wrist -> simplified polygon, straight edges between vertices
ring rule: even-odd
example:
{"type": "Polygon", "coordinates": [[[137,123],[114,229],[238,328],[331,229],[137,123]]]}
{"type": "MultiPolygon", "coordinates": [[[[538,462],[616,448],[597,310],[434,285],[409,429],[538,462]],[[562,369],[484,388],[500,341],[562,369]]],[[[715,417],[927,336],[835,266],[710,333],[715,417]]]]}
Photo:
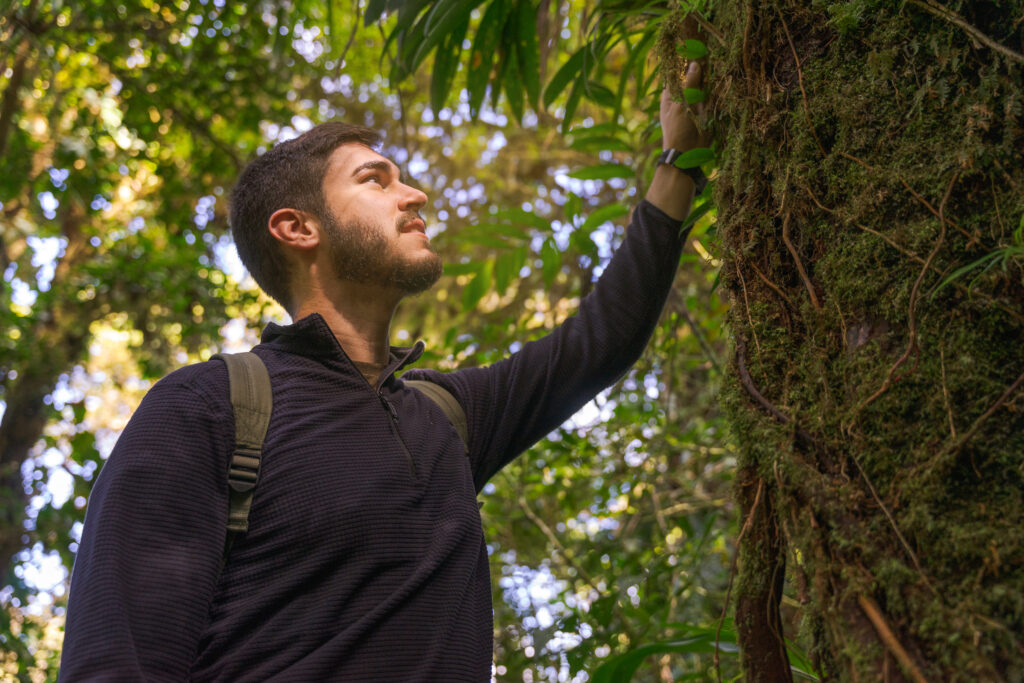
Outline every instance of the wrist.
{"type": "Polygon", "coordinates": [[[655,170],[652,181],[647,190],[645,197],[649,202],[674,219],[682,223],[689,213],[694,196],[695,184],[692,179],[675,168],[670,168],[665,165],[659,165],[655,170]]]}
{"type": "Polygon", "coordinates": [[[681,167],[677,165],[678,160],[685,152],[677,148],[668,147],[662,151],[657,160],[658,165],[665,165],[669,166],[688,177],[693,181],[695,192],[695,196],[700,196],[709,181],[699,166],[685,167],[681,167]]]}

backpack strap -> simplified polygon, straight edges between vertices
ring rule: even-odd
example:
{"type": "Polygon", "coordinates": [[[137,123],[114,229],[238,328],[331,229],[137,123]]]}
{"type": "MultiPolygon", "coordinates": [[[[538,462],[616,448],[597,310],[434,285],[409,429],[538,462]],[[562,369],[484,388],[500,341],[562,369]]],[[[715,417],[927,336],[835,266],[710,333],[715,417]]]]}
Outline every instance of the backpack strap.
{"type": "Polygon", "coordinates": [[[262,360],[252,352],[236,354],[217,354],[213,356],[226,364],[229,378],[230,398],[234,413],[235,431],[235,445],[228,473],[229,493],[229,512],[224,557],[225,561],[235,535],[248,532],[248,521],[254,490],[259,478],[263,444],[269,423],[273,404],[272,391],[268,372],[262,360]]]}
{"type": "Polygon", "coordinates": [[[425,380],[403,380],[405,384],[417,389],[438,406],[444,413],[459,435],[463,443],[465,452],[469,452],[469,441],[467,417],[462,407],[451,393],[443,387],[433,382],[425,380]]]}

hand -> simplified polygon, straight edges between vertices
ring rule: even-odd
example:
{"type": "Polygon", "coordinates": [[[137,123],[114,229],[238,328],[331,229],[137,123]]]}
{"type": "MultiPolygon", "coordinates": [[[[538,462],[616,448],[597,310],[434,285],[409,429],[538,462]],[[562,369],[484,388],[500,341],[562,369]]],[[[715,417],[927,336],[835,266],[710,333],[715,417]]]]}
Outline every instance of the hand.
{"type": "MultiPolygon", "coordinates": [[[[709,136],[700,128],[698,116],[703,114],[703,104],[693,107],[687,106],[685,102],[675,102],[667,87],[662,92],[660,107],[660,118],[663,134],[663,149],[670,148],[685,152],[695,148],[708,146],[709,136]]],[[[648,201],[671,217],[681,222],[689,214],[694,194],[694,182],[689,176],[664,164],[659,164],[645,196],[648,201]]],[[[684,88],[699,88],[702,80],[700,66],[695,62],[691,62],[684,83],[684,88]]]]}
{"type": "MultiPolygon", "coordinates": [[[[663,134],[663,149],[673,148],[684,152],[694,148],[707,146],[705,133],[698,122],[698,116],[704,116],[704,103],[692,107],[683,102],[674,101],[667,85],[662,91],[660,106],[660,118],[663,134]]],[[[685,89],[696,89],[701,87],[702,73],[699,63],[693,60],[688,67],[684,83],[685,89]]]]}

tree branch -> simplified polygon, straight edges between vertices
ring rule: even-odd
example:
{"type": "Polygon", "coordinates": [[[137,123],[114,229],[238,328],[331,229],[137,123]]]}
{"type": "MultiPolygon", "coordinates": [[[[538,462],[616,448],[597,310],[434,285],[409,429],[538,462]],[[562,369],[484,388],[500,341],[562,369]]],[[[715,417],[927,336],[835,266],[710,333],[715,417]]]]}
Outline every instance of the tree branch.
{"type": "Polygon", "coordinates": [[[22,38],[16,49],[14,66],[0,105],[0,159],[5,155],[7,142],[18,104],[18,94],[25,76],[30,48],[30,39],[27,35],[22,38]]]}
{"type": "Polygon", "coordinates": [[[821,311],[822,307],[816,295],[814,286],[811,282],[797,251],[789,236],[789,224],[791,216],[791,212],[787,211],[783,220],[782,233],[782,237],[795,262],[799,274],[808,292],[812,304],[816,311],[821,311]]]}
{"type": "Polygon", "coordinates": [[[919,6],[935,16],[942,18],[964,30],[968,35],[1006,57],[1015,61],[1024,63],[1024,54],[1019,53],[997,42],[966,21],[956,13],[929,0],[910,0],[910,3],[919,6]]]}
{"type": "Polygon", "coordinates": [[[685,301],[678,292],[678,290],[673,289],[674,298],[679,311],[683,316],[697,340],[704,353],[716,371],[720,371],[720,363],[716,355],[692,314],[686,305],[685,301]]]}
{"type": "Polygon", "coordinates": [[[524,497],[520,496],[518,500],[518,504],[525,514],[545,536],[548,540],[559,552],[567,562],[591,588],[600,594],[602,592],[598,587],[597,583],[589,574],[576,560],[573,554],[565,547],[547,524],[532,510],[524,497]]]}
{"type": "Polygon", "coordinates": [[[878,390],[870,396],[856,408],[855,415],[860,413],[863,409],[906,375],[913,372],[913,368],[907,373],[894,378],[894,373],[913,353],[918,352],[917,335],[916,304],[919,298],[920,286],[932,263],[945,241],[947,221],[945,217],[945,206],[951,194],[954,185],[959,176],[959,172],[955,172],[951,179],[938,209],[938,214],[941,226],[939,238],[926,259],[923,266],[916,279],[911,290],[908,312],[908,345],[905,351],[890,368],[886,378],[878,390]]]}
{"type": "Polygon", "coordinates": [[[858,595],[858,602],[864,612],[872,623],[882,641],[915,683],[928,683],[905,649],[896,637],[873,599],[863,595],[858,595]]]}
{"type": "Polygon", "coordinates": [[[990,408],[977,419],[970,428],[954,445],[949,448],[949,453],[954,453],[960,450],[966,443],[971,438],[975,435],[987,419],[991,417],[1024,382],[1024,373],[1022,373],[993,404],[990,408]]]}
{"type": "MultiPolygon", "coordinates": [[[[565,547],[547,524],[532,510],[524,497],[519,495],[518,504],[524,513],[541,531],[552,545],[556,548],[566,561],[593,590],[600,595],[604,592],[599,588],[598,584],[578,562],[570,551],[565,547]]],[[[613,603],[613,608],[622,623],[622,630],[632,644],[636,644],[638,640],[637,636],[619,607],[617,601],[613,603]]]]}

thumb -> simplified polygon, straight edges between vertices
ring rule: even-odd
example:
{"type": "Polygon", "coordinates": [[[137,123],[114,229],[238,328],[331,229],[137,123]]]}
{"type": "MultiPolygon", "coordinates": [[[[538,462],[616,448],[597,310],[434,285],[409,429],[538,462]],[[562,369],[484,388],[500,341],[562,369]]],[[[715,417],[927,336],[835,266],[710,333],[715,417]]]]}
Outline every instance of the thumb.
{"type": "Polygon", "coordinates": [[[684,88],[700,88],[702,80],[702,70],[698,61],[694,60],[689,63],[684,80],[684,88]]]}
{"type": "MultiPolygon", "coordinates": [[[[689,63],[684,80],[684,89],[700,89],[702,85],[703,75],[702,68],[698,61],[694,60],[689,63]]],[[[692,111],[699,116],[704,114],[704,103],[702,102],[691,108],[692,111]]]]}

